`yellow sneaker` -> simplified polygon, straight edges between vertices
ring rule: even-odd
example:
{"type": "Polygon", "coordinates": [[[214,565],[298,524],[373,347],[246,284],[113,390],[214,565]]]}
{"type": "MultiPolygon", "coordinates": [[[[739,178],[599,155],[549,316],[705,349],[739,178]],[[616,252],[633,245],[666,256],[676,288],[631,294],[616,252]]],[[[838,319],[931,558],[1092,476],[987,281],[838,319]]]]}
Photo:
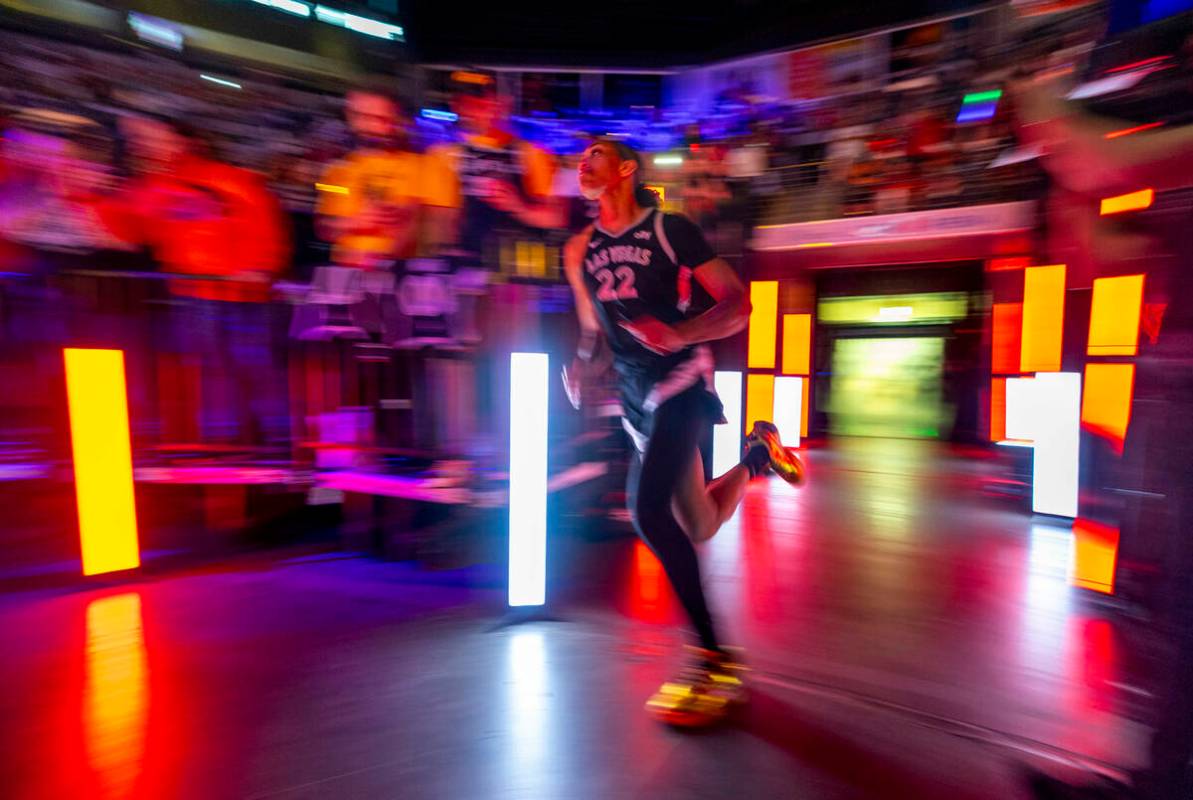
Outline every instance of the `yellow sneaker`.
{"type": "Polygon", "coordinates": [[[766,445],[770,458],[771,468],[785,480],[792,485],[798,485],[804,482],[805,476],[804,466],[800,458],[791,450],[783,446],[779,436],[779,431],[773,423],[764,421],[756,421],[752,430],[747,439],[747,448],[755,443],[760,443],[766,445]]]}
{"type": "Polygon", "coordinates": [[[664,723],[679,727],[704,727],[720,721],[747,701],[747,693],[741,677],[746,668],[733,654],[692,648],[693,660],[678,676],[664,683],[646,704],[647,711],[664,723]]]}

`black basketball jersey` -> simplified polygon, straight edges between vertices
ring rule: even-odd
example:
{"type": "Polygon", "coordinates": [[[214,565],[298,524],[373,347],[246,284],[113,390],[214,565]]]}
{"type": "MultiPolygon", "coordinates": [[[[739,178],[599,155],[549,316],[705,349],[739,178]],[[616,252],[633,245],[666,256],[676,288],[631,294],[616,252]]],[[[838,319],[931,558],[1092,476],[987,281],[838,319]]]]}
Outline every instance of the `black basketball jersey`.
{"type": "Polygon", "coordinates": [[[620,370],[646,371],[661,376],[673,366],[690,358],[691,348],[666,356],[649,351],[618,323],[649,315],[671,326],[702,313],[713,306],[713,300],[692,277],[692,271],[716,256],[698,228],[686,217],[645,208],[637,221],[621,232],[609,232],[595,223],[585,250],[582,264],[585,282],[594,301],[599,319],[620,370]]]}
{"type": "Polygon", "coordinates": [[[503,237],[515,237],[528,231],[528,227],[509,213],[492,207],[478,197],[481,179],[495,179],[512,185],[524,199],[528,200],[523,183],[523,168],[520,156],[521,143],[514,141],[500,147],[492,147],[466,142],[462,144],[458,169],[463,199],[460,246],[470,252],[491,255],[492,245],[503,237]]]}

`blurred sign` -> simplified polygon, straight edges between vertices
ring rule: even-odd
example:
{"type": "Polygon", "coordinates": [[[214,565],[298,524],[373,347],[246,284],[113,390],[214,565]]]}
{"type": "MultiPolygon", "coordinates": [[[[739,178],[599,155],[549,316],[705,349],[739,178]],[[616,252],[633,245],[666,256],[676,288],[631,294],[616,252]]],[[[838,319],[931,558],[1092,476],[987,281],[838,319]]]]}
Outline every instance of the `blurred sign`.
{"type": "Polygon", "coordinates": [[[774,251],[819,248],[1007,233],[1031,229],[1034,225],[1035,204],[1031,201],[1016,202],[856,218],[849,218],[783,225],[758,226],[752,244],[753,250],[774,251]]]}

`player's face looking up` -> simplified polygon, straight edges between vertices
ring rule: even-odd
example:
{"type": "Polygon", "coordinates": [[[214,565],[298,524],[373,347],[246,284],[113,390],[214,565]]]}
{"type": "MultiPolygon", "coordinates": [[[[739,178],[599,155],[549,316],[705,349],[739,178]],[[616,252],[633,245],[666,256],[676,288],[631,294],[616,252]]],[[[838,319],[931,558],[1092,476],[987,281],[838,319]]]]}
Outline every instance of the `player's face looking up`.
{"type": "Polygon", "coordinates": [[[604,142],[596,142],[588,147],[581,156],[578,167],[580,188],[583,195],[590,200],[595,200],[622,181],[633,180],[638,166],[632,159],[623,159],[614,146],[604,142]]]}

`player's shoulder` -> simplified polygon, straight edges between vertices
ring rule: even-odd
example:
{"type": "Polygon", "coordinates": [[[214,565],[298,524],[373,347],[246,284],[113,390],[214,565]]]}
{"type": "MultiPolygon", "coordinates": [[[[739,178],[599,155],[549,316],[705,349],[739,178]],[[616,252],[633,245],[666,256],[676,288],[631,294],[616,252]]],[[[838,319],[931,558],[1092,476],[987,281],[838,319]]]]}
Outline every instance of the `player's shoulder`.
{"type": "Polygon", "coordinates": [[[583,229],[570,237],[565,244],[564,249],[565,255],[575,256],[584,252],[591,238],[594,228],[593,224],[589,224],[583,229]]]}
{"type": "Polygon", "coordinates": [[[657,213],[663,225],[669,229],[685,229],[698,228],[695,222],[685,215],[681,213],[664,211],[660,209],[657,213]]]}

